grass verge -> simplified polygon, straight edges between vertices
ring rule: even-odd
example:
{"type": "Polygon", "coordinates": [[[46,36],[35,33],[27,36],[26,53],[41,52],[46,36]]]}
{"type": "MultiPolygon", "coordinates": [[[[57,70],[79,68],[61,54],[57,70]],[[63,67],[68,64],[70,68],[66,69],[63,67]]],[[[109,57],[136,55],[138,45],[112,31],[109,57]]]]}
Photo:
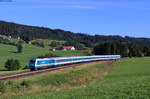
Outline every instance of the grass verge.
{"type": "Polygon", "coordinates": [[[14,99],[50,99],[48,98],[55,99],[149,99],[150,95],[149,93],[150,91],[150,71],[149,73],[150,67],[150,58],[148,57],[144,57],[146,58],[129,58],[121,60],[105,78],[101,80],[92,80],[90,84],[87,85],[89,86],[72,89],[74,88],[67,90],[61,90],[51,91],[36,93],[20,96],[15,97],[14,99]]]}
{"type": "Polygon", "coordinates": [[[15,81],[12,83],[15,83],[15,85],[19,85],[23,82],[25,81],[29,83],[31,85],[29,89],[28,88],[19,90],[20,91],[16,93],[12,91],[10,93],[9,91],[5,93],[0,97],[5,98],[12,98],[12,96],[21,95],[28,95],[36,93],[47,92],[49,92],[61,90],[75,89],[79,88],[83,88],[87,86],[91,83],[103,78],[107,73],[107,72],[111,70],[111,69],[114,65],[113,64],[115,63],[111,62],[97,62],[99,63],[95,63],[85,64],[80,67],[75,67],[67,69],[56,71],[48,73],[37,75],[29,77],[22,78],[15,81]],[[5,95],[9,92],[9,96],[5,95]]]}

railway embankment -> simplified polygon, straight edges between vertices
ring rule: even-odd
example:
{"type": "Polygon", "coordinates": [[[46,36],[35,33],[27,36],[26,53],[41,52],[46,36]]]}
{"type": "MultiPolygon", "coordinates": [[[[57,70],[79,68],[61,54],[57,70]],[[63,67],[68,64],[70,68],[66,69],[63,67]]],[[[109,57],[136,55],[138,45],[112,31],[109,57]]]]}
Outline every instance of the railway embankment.
{"type": "MultiPolygon", "coordinates": [[[[16,99],[50,99],[48,98],[55,99],[73,99],[71,98],[78,99],[149,99],[150,95],[149,93],[150,91],[150,71],[149,73],[150,65],[150,58],[148,57],[145,57],[141,58],[129,58],[123,59],[116,63],[112,63],[115,65],[114,66],[109,63],[96,63],[89,65],[84,65],[84,66],[71,69],[57,71],[46,74],[41,74],[41,76],[29,77],[20,79],[15,82],[18,86],[21,82],[21,84],[29,87],[24,87],[23,86],[24,90],[21,89],[18,93],[14,94],[14,91],[9,93],[9,97],[7,98],[16,99]],[[106,71],[104,70],[108,70],[108,72],[101,72],[99,71],[106,71]],[[101,73],[105,75],[100,76],[101,73]],[[103,67],[108,67],[110,68],[105,68],[103,67]],[[99,76],[95,76],[98,75],[99,73],[99,76]]],[[[4,97],[8,96],[7,92],[4,97]]]]}
{"type": "Polygon", "coordinates": [[[4,87],[6,86],[5,90],[2,86],[3,89],[1,93],[1,97],[10,99],[9,98],[20,95],[26,95],[30,94],[39,93],[50,91],[67,90],[71,89],[84,88],[90,84],[91,83],[99,80],[106,76],[109,71],[115,66],[116,62],[111,62],[99,62],[86,64],[82,64],[81,66],[74,67],[60,70],[49,72],[37,75],[29,76],[30,77],[25,77],[12,81],[1,82],[1,83],[4,87]],[[6,95],[9,93],[9,96],[6,95]]]}

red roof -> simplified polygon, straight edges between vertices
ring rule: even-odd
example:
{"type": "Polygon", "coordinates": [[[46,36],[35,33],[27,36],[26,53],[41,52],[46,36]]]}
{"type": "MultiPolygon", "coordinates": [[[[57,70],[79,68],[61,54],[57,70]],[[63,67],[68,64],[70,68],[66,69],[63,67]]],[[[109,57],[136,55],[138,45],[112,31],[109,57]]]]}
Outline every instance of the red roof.
{"type": "Polygon", "coordinates": [[[63,46],[64,49],[74,48],[74,46],[63,46]]]}

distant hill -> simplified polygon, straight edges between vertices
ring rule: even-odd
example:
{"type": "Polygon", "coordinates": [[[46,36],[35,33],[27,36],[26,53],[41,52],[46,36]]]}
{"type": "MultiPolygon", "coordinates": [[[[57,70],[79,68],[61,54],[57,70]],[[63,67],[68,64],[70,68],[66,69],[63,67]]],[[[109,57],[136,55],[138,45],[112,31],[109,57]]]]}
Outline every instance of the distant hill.
{"type": "Polygon", "coordinates": [[[36,38],[42,39],[59,40],[67,41],[76,42],[83,44],[87,47],[92,47],[97,44],[100,43],[108,41],[126,42],[131,42],[136,44],[140,46],[149,46],[150,48],[150,39],[148,38],[137,38],[129,37],[113,36],[95,35],[94,36],[80,33],[74,33],[72,32],[59,29],[52,29],[44,27],[31,26],[16,24],[17,23],[13,23],[2,21],[0,21],[0,34],[3,35],[15,37],[19,37],[23,40],[25,41],[29,41],[36,38]]]}

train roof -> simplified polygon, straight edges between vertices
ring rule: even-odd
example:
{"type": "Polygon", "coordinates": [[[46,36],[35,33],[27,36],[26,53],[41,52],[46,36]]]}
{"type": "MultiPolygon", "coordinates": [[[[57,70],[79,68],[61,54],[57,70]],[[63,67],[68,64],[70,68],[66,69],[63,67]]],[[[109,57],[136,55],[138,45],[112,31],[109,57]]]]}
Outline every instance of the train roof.
{"type": "Polygon", "coordinates": [[[118,56],[119,57],[121,55],[95,55],[93,56],[78,56],[66,57],[58,57],[46,58],[32,58],[33,60],[38,59],[43,59],[47,60],[45,59],[58,60],[62,59],[75,58],[80,58],[93,57],[106,57],[110,56],[108,57],[113,56],[118,56]]]}

